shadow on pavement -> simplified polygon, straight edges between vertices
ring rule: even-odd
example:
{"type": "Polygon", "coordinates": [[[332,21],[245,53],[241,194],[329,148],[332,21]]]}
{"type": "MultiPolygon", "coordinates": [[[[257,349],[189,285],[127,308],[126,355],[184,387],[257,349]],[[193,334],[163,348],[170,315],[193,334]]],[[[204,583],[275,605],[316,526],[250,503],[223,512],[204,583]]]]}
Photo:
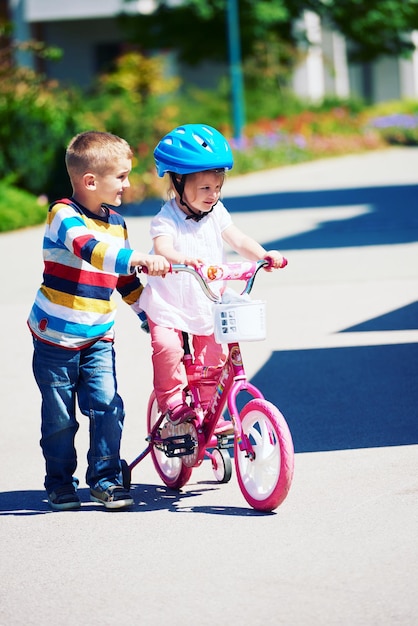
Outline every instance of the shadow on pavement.
{"type": "Polygon", "coordinates": [[[413,330],[418,329],[418,301],[378,317],[348,328],[339,332],[361,332],[401,330],[413,330]]]}
{"type": "MultiPolygon", "coordinates": [[[[289,424],[296,452],[313,452],[372,447],[418,444],[418,343],[281,351],[274,352],[263,368],[253,377],[252,382],[263,391],[267,399],[280,408],[289,424]]],[[[324,208],[336,209],[352,205],[367,205],[368,212],[342,220],[324,220],[318,228],[282,239],[262,242],[265,247],[287,250],[409,243],[418,240],[418,212],[415,199],[418,195],[418,185],[391,186],[273,193],[224,199],[230,212],[324,208]]],[[[213,514],[240,515],[258,514],[247,508],[217,508],[193,506],[193,498],[204,490],[219,488],[218,484],[204,486],[192,486],[179,494],[161,485],[133,485],[135,506],[126,512],[151,511],[166,509],[176,512],[196,511],[213,514]]],[[[341,333],[418,329],[418,301],[402,308],[341,331],[341,333]]],[[[50,512],[44,491],[0,492],[0,515],[36,515],[50,512]]],[[[151,216],[157,213],[163,202],[150,199],[138,205],[125,205],[123,212],[125,216],[151,216]]],[[[87,489],[81,489],[82,510],[106,510],[100,505],[90,503],[87,489]]]]}
{"type": "MultiPolygon", "coordinates": [[[[304,233],[263,243],[265,247],[272,249],[278,248],[283,250],[300,249],[331,248],[354,246],[376,245],[413,242],[417,240],[418,222],[418,213],[415,200],[418,194],[418,185],[400,185],[396,186],[351,188],[331,190],[316,190],[296,192],[283,192],[228,198],[226,189],[225,205],[231,213],[264,210],[334,208],[351,205],[368,205],[369,212],[365,214],[343,220],[326,221],[317,229],[304,233]]],[[[140,204],[126,205],[123,210],[124,216],[154,216],[162,205],[161,200],[149,199],[140,204]]]]}
{"type": "MultiPolygon", "coordinates": [[[[89,489],[83,488],[78,490],[81,503],[81,509],[64,512],[68,514],[79,514],[94,511],[107,514],[128,513],[140,513],[162,510],[167,510],[174,513],[188,513],[197,512],[206,514],[217,515],[244,516],[274,515],[274,512],[260,512],[248,507],[200,506],[193,505],[194,501],[205,493],[223,488],[216,482],[207,481],[188,485],[180,492],[171,490],[164,485],[138,484],[133,484],[131,490],[134,500],[134,505],[129,509],[117,511],[108,511],[100,504],[91,502],[89,498],[89,489]]],[[[45,490],[20,490],[0,493],[0,516],[26,516],[50,514],[58,513],[51,510],[47,502],[45,490]]]]}
{"type": "MultiPolygon", "coordinates": [[[[414,444],[418,444],[418,343],[406,343],[402,344],[281,351],[275,352],[261,370],[257,373],[252,382],[262,390],[266,397],[282,411],[291,430],[296,452],[307,452],[414,444]]],[[[398,331],[418,328],[418,301],[339,332],[398,331]]]]}
{"type": "Polygon", "coordinates": [[[336,208],[351,205],[367,205],[369,210],[367,213],[346,219],[324,221],[319,228],[295,235],[263,243],[266,248],[287,250],[296,249],[335,248],[340,247],[407,243],[417,241],[418,213],[415,200],[418,193],[418,185],[397,186],[377,187],[295,192],[287,192],[248,197],[227,199],[226,205],[230,211],[247,211],[277,209],[291,209],[336,208]]]}
{"type": "Polygon", "coordinates": [[[44,490],[24,490],[20,491],[0,492],[0,516],[14,515],[19,516],[26,516],[42,514],[51,512],[46,499],[46,495],[44,490]]]}
{"type": "Polygon", "coordinates": [[[385,345],[301,350],[275,352],[264,366],[251,381],[265,393],[266,398],[278,407],[284,415],[291,431],[296,452],[312,452],[361,448],[418,444],[418,344],[385,345]]]}

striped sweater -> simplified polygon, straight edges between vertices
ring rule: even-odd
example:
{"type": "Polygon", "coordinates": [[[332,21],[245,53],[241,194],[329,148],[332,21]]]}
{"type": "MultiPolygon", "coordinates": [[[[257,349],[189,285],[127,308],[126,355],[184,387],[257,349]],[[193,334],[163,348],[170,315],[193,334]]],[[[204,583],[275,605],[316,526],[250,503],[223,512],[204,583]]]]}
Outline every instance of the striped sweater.
{"type": "Polygon", "coordinates": [[[52,204],[49,209],[43,243],[44,272],[42,284],[36,295],[28,320],[30,331],[40,340],[69,349],[79,349],[100,339],[113,340],[116,305],[111,296],[116,289],[137,314],[140,310],[138,300],[143,287],[129,265],[133,250],[129,247],[126,225],[122,216],[106,206],[106,215],[100,217],[66,198],[52,204]]]}

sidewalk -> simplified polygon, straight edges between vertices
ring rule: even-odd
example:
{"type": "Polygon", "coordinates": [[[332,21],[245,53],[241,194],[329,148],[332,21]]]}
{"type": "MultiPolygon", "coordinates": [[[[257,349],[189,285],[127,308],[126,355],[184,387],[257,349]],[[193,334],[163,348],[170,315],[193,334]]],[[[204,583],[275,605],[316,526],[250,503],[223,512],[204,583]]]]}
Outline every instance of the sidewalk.
{"type": "MultiPolygon", "coordinates": [[[[0,294],[2,362],[2,412],[0,512],[0,623],[10,626],[69,625],[87,626],[136,624],[156,626],[167,621],[174,626],[210,625],[215,621],[261,626],[415,626],[418,607],[416,584],[418,577],[418,149],[393,149],[382,152],[325,160],[226,180],[224,204],[232,206],[234,222],[269,247],[279,248],[290,260],[287,269],[273,274],[262,273],[254,288],[254,297],[267,300],[268,340],[241,346],[248,375],[283,412],[292,432],[296,453],[295,478],[287,500],[272,515],[261,515],[248,508],[238,486],[234,470],[230,484],[218,485],[207,461],[193,471],[191,481],[179,495],[163,487],[148,456],[133,472],[135,506],[128,512],[109,513],[89,501],[84,479],[88,432],[84,417],[77,438],[82,511],[52,514],[48,509],[43,490],[43,463],[39,446],[39,396],[31,375],[31,340],[24,323],[42,275],[42,227],[0,236],[2,287],[0,294]]],[[[121,454],[130,462],[145,446],[145,412],[152,381],[150,344],[128,307],[119,305],[116,346],[118,375],[127,415],[121,454]]],[[[131,243],[138,249],[149,249],[149,216],[127,217],[131,243]]]]}
{"type": "Polygon", "coordinates": [[[393,184],[400,185],[418,184],[418,148],[388,148],[387,150],[376,152],[370,152],[358,155],[349,155],[336,158],[326,158],[311,162],[253,173],[238,177],[229,177],[225,186],[225,196],[230,197],[234,196],[277,192],[315,190],[326,190],[343,188],[385,186],[393,184]]]}

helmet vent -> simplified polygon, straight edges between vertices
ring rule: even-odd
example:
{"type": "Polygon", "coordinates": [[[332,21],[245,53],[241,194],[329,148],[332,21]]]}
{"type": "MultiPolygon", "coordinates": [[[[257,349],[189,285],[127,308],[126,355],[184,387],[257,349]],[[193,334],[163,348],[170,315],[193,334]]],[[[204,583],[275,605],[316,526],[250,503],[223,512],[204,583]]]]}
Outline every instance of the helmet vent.
{"type": "Polygon", "coordinates": [[[202,137],[195,133],[193,133],[193,137],[196,141],[198,143],[204,148],[210,152],[213,152],[213,150],[202,137]]]}

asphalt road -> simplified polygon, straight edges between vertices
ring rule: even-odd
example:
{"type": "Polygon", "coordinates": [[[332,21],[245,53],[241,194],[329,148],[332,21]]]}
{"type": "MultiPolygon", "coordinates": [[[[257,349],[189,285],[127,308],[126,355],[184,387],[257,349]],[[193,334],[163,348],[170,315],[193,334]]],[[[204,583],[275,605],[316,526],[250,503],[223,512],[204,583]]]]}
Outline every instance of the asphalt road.
{"type": "MultiPolygon", "coordinates": [[[[272,274],[262,273],[252,293],[267,300],[268,340],[241,345],[248,375],[283,412],[291,429],[296,451],[294,480],[288,498],[273,514],[261,514],[247,507],[234,474],[228,485],[218,485],[207,462],[193,472],[190,483],[179,493],[169,491],[161,483],[148,456],[132,473],[135,506],[129,511],[109,512],[90,502],[84,480],[88,431],[83,417],[77,440],[82,507],[78,512],[49,512],[43,489],[43,461],[39,445],[39,395],[31,374],[31,340],[25,321],[41,277],[42,227],[0,235],[1,283],[0,299],[2,430],[0,445],[0,626],[161,624],[188,625],[224,624],[306,626],[415,626],[418,614],[418,202],[418,149],[408,148],[321,161],[227,180],[224,195],[236,223],[268,247],[278,248],[290,259],[287,269],[272,274]]],[[[118,313],[116,349],[120,391],[128,409],[121,454],[130,462],[145,446],[145,410],[151,387],[150,345],[130,310],[122,304],[118,313]]],[[[127,211],[131,243],[139,249],[149,249],[148,227],[151,202],[127,211]]]]}

